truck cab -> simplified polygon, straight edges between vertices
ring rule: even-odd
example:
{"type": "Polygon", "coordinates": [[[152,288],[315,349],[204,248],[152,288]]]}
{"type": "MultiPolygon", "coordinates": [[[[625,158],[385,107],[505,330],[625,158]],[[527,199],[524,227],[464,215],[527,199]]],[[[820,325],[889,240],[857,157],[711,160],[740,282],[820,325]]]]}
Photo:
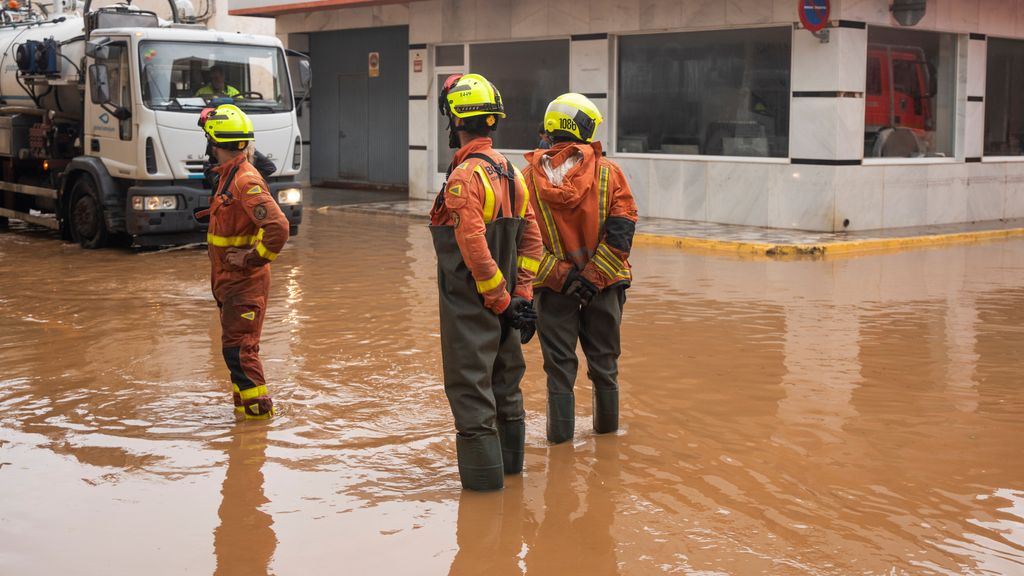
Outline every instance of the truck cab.
{"type": "MultiPolygon", "coordinates": [[[[891,135],[896,134],[894,141],[909,142],[911,148],[922,154],[927,153],[928,145],[935,127],[934,99],[936,92],[935,80],[936,74],[927,61],[922,48],[872,44],[868,50],[867,69],[865,126],[865,156],[886,156],[889,148],[884,144],[891,135]]],[[[901,152],[906,147],[900,146],[901,152]]]]}
{"type": "MultiPolygon", "coordinates": [[[[301,143],[286,52],[277,38],[212,31],[194,24],[160,21],[154,13],[124,5],[88,10],[84,14],[51,18],[28,27],[37,39],[8,44],[6,50],[18,55],[16,71],[0,70],[0,223],[11,217],[62,230],[63,236],[88,248],[101,247],[117,236],[128,237],[135,246],[175,245],[205,241],[206,225],[195,213],[209,206],[213,190],[206,139],[197,122],[203,109],[225,103],[236,104],[253,120],[256,149],[274,165],[265,175],[270,192],[282,208],[295,234],[302,219],[302,192],[297,179],[301,164],[301,143]],[[3,106],[16,89],[31,97],[25,105],[3,106]]],[[[298,76],[305,85],[310,81],[308,61],[302,60],[298,76]]]]}

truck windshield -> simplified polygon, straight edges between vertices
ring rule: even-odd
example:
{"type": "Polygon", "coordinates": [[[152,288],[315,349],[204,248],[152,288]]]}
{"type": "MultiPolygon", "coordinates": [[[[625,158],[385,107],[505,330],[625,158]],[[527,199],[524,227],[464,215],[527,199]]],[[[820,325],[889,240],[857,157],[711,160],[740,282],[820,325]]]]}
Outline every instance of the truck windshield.
{"type": "Polygon", "coordinates": [[[292,97],[283,54],[279,48],[267,46],[246,46],[218,43],[174,42],[148,42],[140,43],[141,80],[143,101],[148,108],[163,110],[185,110],[194,111],[216,98],[231,98],[243,110],[254,113],[291,111],[292,97]]]}

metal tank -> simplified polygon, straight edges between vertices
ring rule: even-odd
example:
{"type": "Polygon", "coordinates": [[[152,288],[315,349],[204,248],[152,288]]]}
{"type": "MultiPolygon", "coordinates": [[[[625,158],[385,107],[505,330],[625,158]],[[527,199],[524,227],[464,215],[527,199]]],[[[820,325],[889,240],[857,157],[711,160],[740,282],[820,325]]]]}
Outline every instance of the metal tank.
{"type": "Polygon", "coordinates": [[[76,14],[66,14],[47,20],[0,23],[0,115],[24,112],[28,109],[42,109],[56,111],[61,117],[81,119],[84,94],[80,83],[84,77],[83,60],[85,43],[84,38],[83,18],[76,14]],[[26,59],[41,56],[38,68],[30,69],[26,59]],[[21,53],[21,61],[19,66],[19,48],[21,53]],[[44,54],[36,54],[33,50],[38,50],[44,54]]]}

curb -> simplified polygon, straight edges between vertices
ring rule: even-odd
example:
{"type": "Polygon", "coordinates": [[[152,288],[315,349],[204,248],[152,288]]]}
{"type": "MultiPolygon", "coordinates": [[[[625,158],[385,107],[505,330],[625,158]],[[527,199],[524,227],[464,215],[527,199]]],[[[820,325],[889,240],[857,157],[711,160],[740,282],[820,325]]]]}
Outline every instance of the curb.
{"type": "Polygon", "coordinates": [[[962,244],[1019,237],[1024,236],[1024,228],[1010,228],[1012,229],[989,230],[889,238],[871,238],[813,244],[780,244],[681,237],[642,233],[637,233],[634,238],[635,243],[664,246],[685,249],[705,250],[774,257],[801,256],[821,256],[892,250],[932,247],[955,244],[962,244]]]}

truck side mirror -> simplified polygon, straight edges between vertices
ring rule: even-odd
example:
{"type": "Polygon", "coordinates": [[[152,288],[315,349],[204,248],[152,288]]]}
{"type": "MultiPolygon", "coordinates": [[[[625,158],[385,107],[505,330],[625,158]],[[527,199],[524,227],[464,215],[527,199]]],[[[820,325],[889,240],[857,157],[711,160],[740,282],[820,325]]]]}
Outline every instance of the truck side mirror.
{"type": "Polygon", "coordinates": [[[94,64],[89,66],[90,94],[92,103],[100,105],[106,104],[111,100],[108,76],[108,70],[106,64],[94,64]]]}
{"type": "Polygon", "coordinates": [[[304,91],[308,92],[311,86],[312,77],[310,61],[304,58],[299,60],[299,69],[300,81],[304,91]]]}
{"type": "Polygon", "coordinates": [[[86,42],[85,51],[87,57],[99,60],[105,60],[109,59],[110,51],[108,44],[111,40],[108,38],[101,38],[97,40],[86,42]]]}

